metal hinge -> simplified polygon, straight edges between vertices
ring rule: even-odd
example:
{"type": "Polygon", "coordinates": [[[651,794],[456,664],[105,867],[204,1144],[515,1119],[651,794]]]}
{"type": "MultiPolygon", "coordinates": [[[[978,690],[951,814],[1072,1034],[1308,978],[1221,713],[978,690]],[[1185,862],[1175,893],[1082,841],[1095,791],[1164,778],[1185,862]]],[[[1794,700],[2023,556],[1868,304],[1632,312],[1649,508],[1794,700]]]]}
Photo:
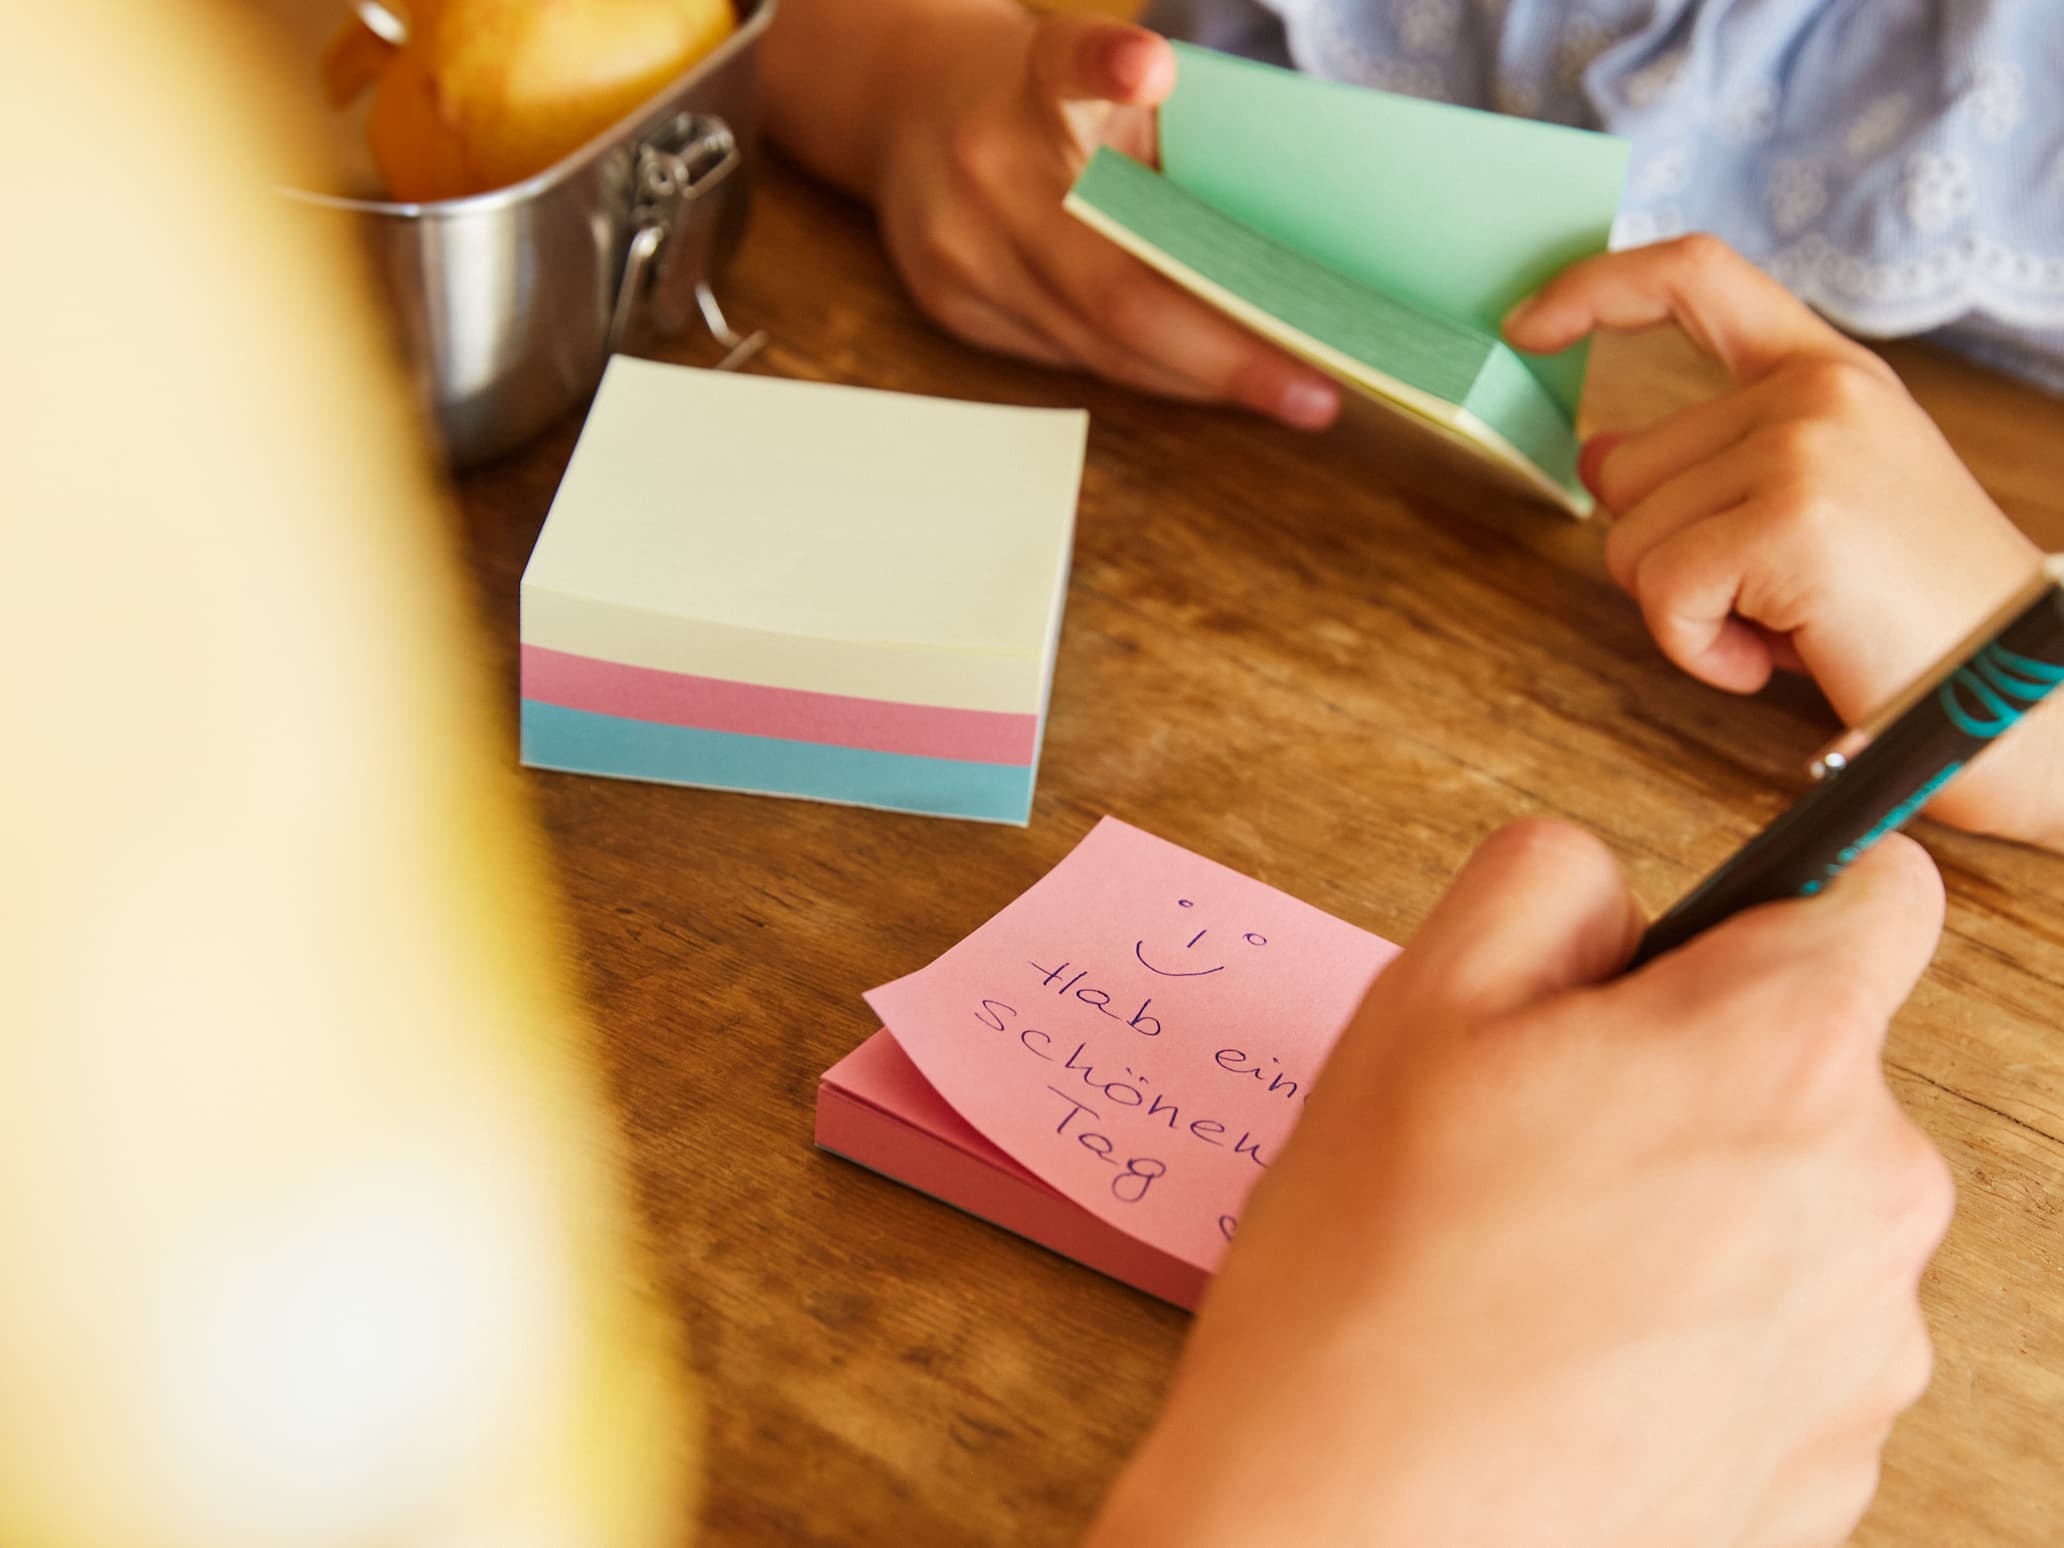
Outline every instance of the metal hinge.
{"type": "Polygon", "coordinates": [[[663,334],[677,333],[690,319],[678,296],[687,281],[704,324],[727,353],[715,369],[735,370],[768,342],[764,330],[741,336],[731,328],[710,286],[708,270],[716,227],[713,205],[704,203],[708,195],[738,170],[742,157],[729,126],[713,116],[682,113],[645,138],[638,147],[633,172],[632,232],[609,330],[609,348],[621,349],[642,301],[655,327],[663,334]]]}

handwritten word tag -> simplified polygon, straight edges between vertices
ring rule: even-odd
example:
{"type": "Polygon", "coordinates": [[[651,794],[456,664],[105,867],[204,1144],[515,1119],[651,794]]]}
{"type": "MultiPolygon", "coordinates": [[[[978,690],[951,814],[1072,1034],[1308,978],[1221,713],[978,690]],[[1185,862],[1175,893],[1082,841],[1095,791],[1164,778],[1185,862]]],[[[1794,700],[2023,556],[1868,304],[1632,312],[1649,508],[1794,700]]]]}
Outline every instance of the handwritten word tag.
{"type": "Polygon", "coordinates": [[[1050,874],[929,966],[865,996],[926,1081],[981,1134],[1055,1190],[1132,1236],[1207,1271],[1215,1267],[1234,1231],[1243,1201],[1294,1127],[1327,1054],[1370,984],[1399,948],[1248,877],[1107,816],[1050,874]]]}

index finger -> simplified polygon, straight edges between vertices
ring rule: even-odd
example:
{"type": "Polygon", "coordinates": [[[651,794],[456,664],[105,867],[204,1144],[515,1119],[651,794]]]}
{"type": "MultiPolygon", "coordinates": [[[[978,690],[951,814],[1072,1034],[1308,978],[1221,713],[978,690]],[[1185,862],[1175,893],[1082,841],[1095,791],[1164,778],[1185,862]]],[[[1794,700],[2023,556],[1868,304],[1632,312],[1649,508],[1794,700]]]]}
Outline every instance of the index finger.
{"type": "Polygon", "coordinates": [[[1154,378],[1169,376],[1194,384],[1194,396],[1234,402],[1303,430],[1323,430],[1337,414],[1340,395],[1327,378],[1245,326],[1232,321],[1087,226],[1069,220],[1054,224],[1043,243],[1026,231],[1019,246],[1056,305],[1073,316],[1073,344],[1083,360],[1106,375],[1165,392],[1154,378]],[[1114,368],[1114,360],[1128,362],[1132,369],[1114,368]]]}
{"type": "Polygon", "coordinates": [[[1597,331],[1625,331],[1672,321],[1742,382],[1754,381],[1788,359],[1804,355],[1852,355],[1859,349],[1778,283],[1715,237],[1701,233],[1655,245],[1584,259],[1561,272],[1507,315],[1503,330],[1512,345],[1532,353],[1556,353],[1597,331]]]}

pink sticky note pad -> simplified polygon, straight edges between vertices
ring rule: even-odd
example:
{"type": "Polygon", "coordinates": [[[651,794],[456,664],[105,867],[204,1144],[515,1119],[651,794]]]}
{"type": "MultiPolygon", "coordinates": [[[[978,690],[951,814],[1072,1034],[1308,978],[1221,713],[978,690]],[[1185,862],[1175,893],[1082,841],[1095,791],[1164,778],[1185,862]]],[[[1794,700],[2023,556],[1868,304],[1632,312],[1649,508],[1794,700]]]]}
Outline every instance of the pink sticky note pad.
{"type": "Polygon", "coordinates": [[[1204,1273],[1125,1234],[1049,1188],[974,1130],[930,1087],[885,1028],[872,1035],[820,1078],[814,1135],[819,1145],[1163,1299],[1193,1310],[1208,1278],[1204,1273]]]}
{"type": "MultiPolygon", "coordinates": [[[[1107,817],[1056,868],[982,927],[927,967],[865,996],[922,1082],[988,1151],[958,1148],[1041,1185],[1106,1227],[1201,1276],[1213,1271],[1233,1234],[1246,1195],[1294,1127],[1327,1054],[1372,980],[1398,948],[1255,880],[1107,817]]],[[[920,1176],[896,1170],[901,1179],[946,1196],[920,1176]]]]}

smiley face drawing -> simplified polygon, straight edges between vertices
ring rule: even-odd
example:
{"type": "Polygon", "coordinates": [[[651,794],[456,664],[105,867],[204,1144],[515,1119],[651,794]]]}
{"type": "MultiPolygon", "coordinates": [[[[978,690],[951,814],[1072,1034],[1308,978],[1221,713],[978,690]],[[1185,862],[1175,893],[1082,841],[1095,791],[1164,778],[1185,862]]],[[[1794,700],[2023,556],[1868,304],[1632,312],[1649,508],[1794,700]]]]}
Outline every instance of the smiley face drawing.
{"type": "MultiPolygon", "coordinates": [[[[1135,954],[1142,965],[1159,976],[1176,977],[1204,976],[1223,971],[1226,963],[1220,962],[1207,966],[1163,967],[1148,959],[1145,954],[1144,938],[1136,941],[1135,954]]],[[[1249,947],[1261,947],[1267,944],[1266,937],[1254,932],[1247,932],[1241,938],[1249,947]]],[[[1208,929],[1199,929],[1182,948],[1185,952],[1193,951],[1208,934],[1208,929]]],[[[1190,910],[1195,908],[1194,900],[1179,898],[1176,905],[1181,909],[1190,910]]],[[[1184,962],[1197,962],[1204,959],[1184,957],[1184,962]]]]}

